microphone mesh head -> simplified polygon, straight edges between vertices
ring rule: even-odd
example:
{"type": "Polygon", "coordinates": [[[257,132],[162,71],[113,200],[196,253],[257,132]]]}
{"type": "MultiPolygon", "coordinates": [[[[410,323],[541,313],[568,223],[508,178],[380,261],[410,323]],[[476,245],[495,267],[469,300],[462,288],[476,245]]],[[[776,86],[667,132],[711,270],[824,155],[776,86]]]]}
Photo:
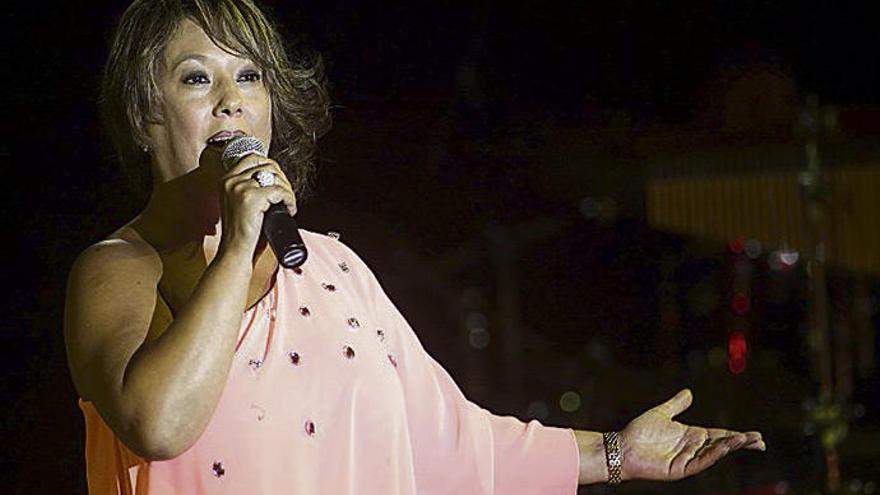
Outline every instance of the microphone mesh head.
{"type": "Polygon", "coordinates": [[[224,169],[228,170],[235,166],[236,163],[244,157],[250,154],[255,153],[261,156],[266,156],[265,146],[260,140],[252,136],[239,136],[229,140],[222,154],[221,158],[224,169]]]}

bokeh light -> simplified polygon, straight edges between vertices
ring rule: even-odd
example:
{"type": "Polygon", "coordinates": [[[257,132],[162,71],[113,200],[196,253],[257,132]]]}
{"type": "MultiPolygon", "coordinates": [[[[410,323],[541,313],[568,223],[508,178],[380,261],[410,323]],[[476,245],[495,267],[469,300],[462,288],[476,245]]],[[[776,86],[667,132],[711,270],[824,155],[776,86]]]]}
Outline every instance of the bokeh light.
{"type": "Polygon", "coordinates": [[[745,247],[745,252],[747,256],[751,259],[757,259],[761,255],[762,251],[762,247],[760,241],[753,239],[751,239],[746,242],[745,247]]]}
{"type": "Polygon", "coordinates": [[[745,241],[742,239],[736,239],[728,242],[728,247],[731,252],[735,254],[743,254],[745,247],[745,241]]]}
{"type": "Polygon", "coordinates": [[[709,350],[708,356],[708,360],[711,367],[716,368],[722,368],[725,364],[727,360],[727,354],[723,348],[716,346],[709,350]]]}
{"type": "Polygon", "coordinates": [[[470,330],[468,335],[469,343],[473,348],[481,350],[486,348],[489,344],[491,339],[490,333],[484,328],[475,328],[470,330]]]}
{"type": "Polygon", "coordinates": [[[576,411],[580,408],[581,404],[581,399],[580,394],[574,391],[567,391],[561,395],[559,402],[560,407],[563,411],[571,413],[576,411]]]}
{"type": "Polygon", "coordinates": [[[751,302],[749,296],[743,293],[739,292],[734,294],[731,300],[731,307],[736,314],[742,315],[748,312],[751,306],[751,302]]]}
{"type": "Polygon", "coordinates": [[[728,339],[728,368],[731,373],[737,374],[741,373],[745,370],[746,364],[747,343],[745,335],[741,332],[733,332],[728,339]]]}

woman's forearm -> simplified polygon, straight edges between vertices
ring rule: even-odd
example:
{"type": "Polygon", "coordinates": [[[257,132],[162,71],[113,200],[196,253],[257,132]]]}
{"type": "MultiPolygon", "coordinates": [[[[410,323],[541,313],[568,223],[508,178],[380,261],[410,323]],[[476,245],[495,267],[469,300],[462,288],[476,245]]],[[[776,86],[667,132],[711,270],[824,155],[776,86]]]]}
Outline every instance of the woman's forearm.
{"type": "Polygon", "coordinates": [[[150,440],[151,447],[146,449],[154,457],[173,457],[197,439],[206,425],[220,397],[232,359],[252,271],[248,255],[218,256],[206,269],[189,300],[171,324],[159,338],[142,346],[133,356],[126,369],[123,391],[130,404],[137,405],[136,422],[150,440]]]}
{"type": "Polygon", "coordinates": [[[597,432],[578,430],[574,430],[580,458],[578,484],[584,485],[604,482],[608,480],[608,472],[607,468],[602,434],[597,432]]]}

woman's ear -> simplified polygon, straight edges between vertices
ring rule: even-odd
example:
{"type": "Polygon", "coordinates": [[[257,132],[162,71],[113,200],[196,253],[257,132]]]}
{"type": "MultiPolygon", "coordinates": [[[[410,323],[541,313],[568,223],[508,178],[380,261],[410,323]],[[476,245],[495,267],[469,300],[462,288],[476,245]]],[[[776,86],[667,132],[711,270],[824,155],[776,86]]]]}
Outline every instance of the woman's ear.
{"type": "Polygon", "coordinates": [[[142,129],[135,132],[133,138],[136,145],[143,153],[149,153],[154,149],[153,142],[147,134],[146,129],[142,129]]]}

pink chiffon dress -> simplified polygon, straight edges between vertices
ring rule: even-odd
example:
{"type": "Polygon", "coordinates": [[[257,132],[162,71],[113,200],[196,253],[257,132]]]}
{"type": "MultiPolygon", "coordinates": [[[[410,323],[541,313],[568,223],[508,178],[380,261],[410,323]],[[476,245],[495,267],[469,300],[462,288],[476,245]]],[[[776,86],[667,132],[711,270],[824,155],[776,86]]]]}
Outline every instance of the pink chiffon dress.
{"type": "Polygon", "coordinates": [[[301,231],[310,256],[301,269],[277,269],[270,292],[244,314],[234,358],[221,398],[201,438],[183,454],[171,460],[151,461],[136,456],[114,435],[92,403],[79,399],[86,425],[85,452],[88,489],[91,495],[312,494],[574,494],[577,490],[579,455],[573,430],[542,425],[536,420],[525,423],[513,417],[495,415],[467,400],[448,373],[428,354],[407,322],[393,305],[368,267],[335,236],[301,231]]]}

